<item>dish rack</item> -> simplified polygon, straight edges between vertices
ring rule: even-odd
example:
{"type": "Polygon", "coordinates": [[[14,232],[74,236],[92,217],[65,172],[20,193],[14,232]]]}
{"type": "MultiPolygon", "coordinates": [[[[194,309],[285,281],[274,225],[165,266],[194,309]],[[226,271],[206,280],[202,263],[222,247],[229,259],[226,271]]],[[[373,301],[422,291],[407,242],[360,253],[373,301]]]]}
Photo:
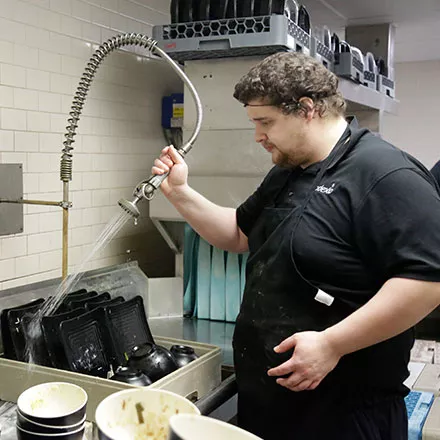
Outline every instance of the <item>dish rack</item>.
{"type": "MultiPolygon", "coordinates": [[[[0,400],[16,403],[20,394],[28,388],[41,383],[62,381],[75,384],[83,388],[88,393],[87,420],[94,422],[94,417],[97,406],[104,398],[113,393],[122,390],[136,387],[137,386],[84,374],[67,371],[0,358],[0,375],[2,382],[0,389],[0,400]]],[[[155,336],[155,342],[169,349],[173,345],[191,345],[199,358],[148,386],[154,389],[162,389],[176,393],[195,402],[220,385],[221,379],[221,350],[216,346],[170,338],[155,336]]]]}
{"type": "MultiPolygon", "coordinates": [[[[48,320],[46,330],[43,347],[35,358],[39,362],[30,364],[24,350],[16,351],[25,344],[23,336],[19,339],[0,347],[0,400],[16,403],[18,396],[27,388],[45,382],[64,381],[73,383],[85,389],[88,395],[87,420],[94,421],[95,410],[100,401],[114,392],[136,386],[108,379],[107,373],[100,376],[95,372],[100,367],[105,372],[122,363],[121,354],[128,353],[133,346],[150,341],[169,349],[174,345],[189,345],[196,351],[197,359],[149,385],[150,387],[168,390],[196,401],[204,397],[221,384],[221,370],[222,356],[220,348],[212,345],[152,335],[147,321],[148,301],[147,279],[136,263],[132,263],[86,272],[77,287],[78,291],[69,293],[58,308],[59,314],[45,316],[42,320],[48,320]],[[96,347],[105,346],[105,350],[101,350],[101,361],[93,361],[85,367],[76,363],[90,346],[96,347]],[[59,356],[60,351],[71,356],[59,356]],[[109,331],[100,333],[103,327],[109,331]]],[[[2,324],[15,325],[7,328],[3,325],[0,341],[5,340],[4,331],[23,331],[26,327],[24,309],[35,312],[31,304],[39,306],[56,291],[60,280],[49,280],[3,291],[0,296],[1,317],[9,317],[11,310],[16,309],[15,320],[2,320],[2,324]]]]}
{"type": "Polygon", "coordinates": [[[267,16],[225,19],[161,25],[153,27],[153,37],[158,43],[159,47],[166,51],[171,58],[182,62],[190,60],[195,60],[230,57],[268,55],[281,51],[300,51],[311,55],[311,36],[295,23],[282,15],[267,16]]]}

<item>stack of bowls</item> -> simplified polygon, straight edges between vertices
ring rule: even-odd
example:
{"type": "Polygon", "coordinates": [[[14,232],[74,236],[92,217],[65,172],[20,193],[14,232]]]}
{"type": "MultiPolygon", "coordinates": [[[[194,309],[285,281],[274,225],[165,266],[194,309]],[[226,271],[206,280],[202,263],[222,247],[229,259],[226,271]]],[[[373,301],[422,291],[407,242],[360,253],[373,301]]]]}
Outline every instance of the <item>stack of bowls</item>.
{"type": "Polygon", "coordinates": [[[87,393],[80,387],[73,384],[62,382],[52,382],[37,385],[26,390],[19,397],[17,403],[17,420],[16,427],[18,440],[41,440],[45,439],[60,440],[82,440],[85,428],[87,398],[87,393]]]}

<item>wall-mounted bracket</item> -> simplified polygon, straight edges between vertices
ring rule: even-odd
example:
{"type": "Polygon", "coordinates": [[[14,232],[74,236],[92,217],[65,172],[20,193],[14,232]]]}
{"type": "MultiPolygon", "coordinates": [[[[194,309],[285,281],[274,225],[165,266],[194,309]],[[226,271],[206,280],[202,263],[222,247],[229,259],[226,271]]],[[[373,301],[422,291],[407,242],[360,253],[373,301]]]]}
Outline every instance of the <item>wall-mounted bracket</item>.
{"type": "MultiPolygon", "coordinates": [[[[9,200],[23,200],[23,169],[22,164],[0,164],[0,199],[9,200]]],[[[24,228],[23,213],[23,204],[19,203],[0,203],[0,236],[22,233],[24,228]]]]}

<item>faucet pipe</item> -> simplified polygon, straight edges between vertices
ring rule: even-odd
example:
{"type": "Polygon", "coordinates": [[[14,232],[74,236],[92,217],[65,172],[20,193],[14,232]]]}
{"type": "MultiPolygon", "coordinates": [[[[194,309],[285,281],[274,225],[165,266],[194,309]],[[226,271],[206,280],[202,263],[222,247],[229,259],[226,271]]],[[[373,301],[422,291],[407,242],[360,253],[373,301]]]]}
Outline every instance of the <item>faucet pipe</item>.
{"type": "Polygon", "coordinates": [[[68,208],[72,206],[70,202],[65,205],[64,201],[52,201],[38,200],[18,199],[14,200],[8,199],[0,199],[0,203],[26,204],[35,205],[42,205],[49,206],[64,207],[68,208]]]}
{"type": "MultiPolygon", "coordinates": [[[[72,179],[72,152],[79,120],[92,82],[101,63],[110,52],[125,46],[138,46],[146,48],[151,53],[159,56],[169,63],[172,68],[186,84],[196,104],[197,119],[195,128],[189,139],[178,151],[183,157],[190,151],[201,129],[202,117],[202,108],[200,100],[194,87],[179,65],[168,56],[164,51],[157,47],[157,42],[153,39],[140,33],[128,33],[115,36],[102,43],[89,60],[76,90],[69,115],[62,152],[60,164],[60,178],[63,183],[63,201],[61,205],[63,209],[63,231],[62,270],[63,278],[67,277],[68,259],[68,210],[71,206],[69,199],[69,183],[72,179]]],[[[139,217],[139,211],[136,205],[142,198],[151,199],[155,192],[167,175],[152,176],[138,185],[134,192],[134,199],[130,201],[122,199],[118,202],[121,207],[135,218],[139,217]]]]}

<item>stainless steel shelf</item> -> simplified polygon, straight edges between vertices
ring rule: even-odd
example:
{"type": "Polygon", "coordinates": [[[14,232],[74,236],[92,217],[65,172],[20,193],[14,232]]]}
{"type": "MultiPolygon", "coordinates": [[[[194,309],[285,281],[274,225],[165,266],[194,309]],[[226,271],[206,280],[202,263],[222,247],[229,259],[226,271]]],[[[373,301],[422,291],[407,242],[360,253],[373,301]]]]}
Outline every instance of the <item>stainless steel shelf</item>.
{"type": "Polygon", "coordinates": [[[397,114],[398,108],[398,101],[389,97],[386,95],[367,87],[344,78],[339,78],[339,89],[344,97],[349,103],[354,104],[353,109],[364,110],[371,110],[373,109],[393,114],[397,114]]]}

